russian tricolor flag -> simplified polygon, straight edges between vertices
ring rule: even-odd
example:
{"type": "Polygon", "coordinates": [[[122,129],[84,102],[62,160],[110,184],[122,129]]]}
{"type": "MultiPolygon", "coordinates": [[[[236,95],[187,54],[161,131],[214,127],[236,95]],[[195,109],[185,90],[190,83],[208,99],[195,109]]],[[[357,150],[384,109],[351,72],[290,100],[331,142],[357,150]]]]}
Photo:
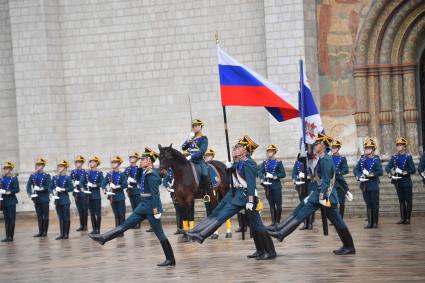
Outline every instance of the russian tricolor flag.
{"type": "Polygon", "coordinates": [[[291,96],[289,92],[270,82],[263,77],[242,64],[238,62],[231,57],[218,46],[219,71],[222,106],[260,106],[264,107],[274,116],[276,120],[280,122],[299,117],[298,110],[285,101],[291,96]]]}

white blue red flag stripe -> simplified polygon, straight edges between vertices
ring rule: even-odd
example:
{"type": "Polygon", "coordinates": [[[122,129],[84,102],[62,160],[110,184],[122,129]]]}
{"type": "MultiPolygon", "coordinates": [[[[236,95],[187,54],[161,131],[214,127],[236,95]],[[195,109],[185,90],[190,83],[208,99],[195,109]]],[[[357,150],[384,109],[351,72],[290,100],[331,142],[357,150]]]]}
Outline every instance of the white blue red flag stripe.
{"type": "Polygon", "coordinates": [[[290,93],[267,80],[263,77],[237,61],[231,57],[218,46],[219,71],[222,106],[261,106],[266,108],[279,122],[288,120],[294,118],[299,117],[298,110],[285,101],[290,98],[290,93]]]}
{"type": "Polygon", "coordinates": [[[309,144],[313,144],[319,132],[323,132],[324,130],[319,111],[314,100],[314,98],[306,76],[303,61],[300,61],[300,81],[302,82],[300,86],[299,97],[299,110],[302,123],[301,122],[302,130],[302,143],[309,144]]]}

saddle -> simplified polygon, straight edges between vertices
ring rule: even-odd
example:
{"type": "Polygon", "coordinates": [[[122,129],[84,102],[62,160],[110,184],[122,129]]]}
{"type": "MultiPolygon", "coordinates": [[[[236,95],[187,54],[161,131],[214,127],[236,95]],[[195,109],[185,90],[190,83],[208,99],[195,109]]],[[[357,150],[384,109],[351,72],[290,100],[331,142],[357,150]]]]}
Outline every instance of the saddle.
{"type": "MultiPolygon", "coordinates": [[[[211,164],[207,163],[208,173],[210,180],[210,181],[212,188],[215,188],[219,186],[220,182],[220,176],[217,169],[211,164]]],[[[199,164],[195,164],[191,162],[190,161],[191,165],[192,173],[196,182],[197,185],[199,186],[201,175],[201,167],[199,164]]]]}

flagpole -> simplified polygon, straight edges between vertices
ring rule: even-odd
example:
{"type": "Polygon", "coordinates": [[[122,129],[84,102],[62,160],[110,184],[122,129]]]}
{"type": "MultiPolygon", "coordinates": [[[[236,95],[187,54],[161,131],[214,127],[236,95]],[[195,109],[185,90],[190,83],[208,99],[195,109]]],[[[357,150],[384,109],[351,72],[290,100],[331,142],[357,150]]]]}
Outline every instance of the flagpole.
{"type": "MultiPolygon", "coordinates": [[[[222,108],[223,112],[223,116],[225,133],[226,144],[227,154],[227,158],[228,162],[231,162],[231,158],[229,141],[228,128],[227,121],[227,117],[226,108],[223,104],[222,108]]],[[[218,33],[216,30],[215,37],[217,49],[219,46],[219,42],[218,33]]]]}

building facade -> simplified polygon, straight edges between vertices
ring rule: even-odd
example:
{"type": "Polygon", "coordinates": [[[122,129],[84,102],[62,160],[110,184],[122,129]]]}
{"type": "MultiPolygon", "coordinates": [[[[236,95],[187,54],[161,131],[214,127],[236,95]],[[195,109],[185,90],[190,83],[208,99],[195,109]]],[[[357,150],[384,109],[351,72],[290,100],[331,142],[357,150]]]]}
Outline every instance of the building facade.
{"type": "MultiPolygon", "coordinates": [[[[223,120],[220,99],[214,33],[218,31],[221,47],[236,59],[293,93],[290,103],[297,106],[298,60],[305,59],[308,78],[321,111],[326,133],[342,139],[344,153],[353,161],[359,155],[364,136],[377,137],[380,154],[387,158],[394,149],[394,138],[400,135],[408,137],[410,152],[416,157],[424,148],[425,70],[425,2],[420,0],[322,0],[312,1],[290,0],[195,0],[72,0],[0,0],[0,95],[1,135],[0,159],[15,161],[22,177],[33,171],[33,160],[40,156],[47,158],[49,170],[54,170],[56,160],[64,158],[71,159],[77,154],[102,156],[105,168],[111,155],[118,154],[125,156],[130,151],[172,143],[179,147],[190,130],[190,108],[194,116],[205,121],[205,130],[211,146],[218,152],[218,160],[226,158],[223,120]]],[[[234,143],[242,134],[248,134],[261,145],[254,157],[262,159],[267,144],[274,143],[280,148],[279,157],[292,161],[298,152],[299,119],[278,123],[262,108],[228,107],[229,140],[234,143]]]]}

